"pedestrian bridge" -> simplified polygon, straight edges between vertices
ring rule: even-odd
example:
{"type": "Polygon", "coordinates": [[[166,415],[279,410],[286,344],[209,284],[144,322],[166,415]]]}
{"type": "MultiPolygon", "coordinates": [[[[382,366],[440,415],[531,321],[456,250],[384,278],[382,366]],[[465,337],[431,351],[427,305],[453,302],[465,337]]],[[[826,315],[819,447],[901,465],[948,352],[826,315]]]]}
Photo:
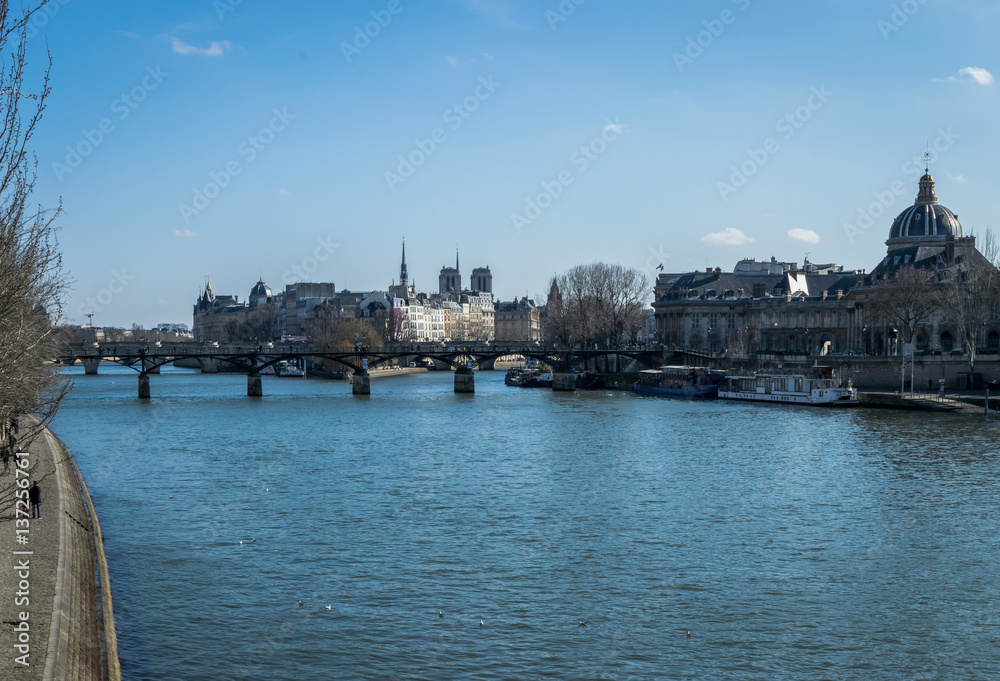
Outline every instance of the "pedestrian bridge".
{"type": "Polygon", "coordinates": [[[455,371],[455,392],[474,393],[474,368],[483,371],[493,370],[498,359],[509,357],[531,358],[553,366],[553,390],[575,390],[575,369],[591,360],[605,358],[606,365],[613,357],[616,364],[636,362],[644,367],[656,367],[666,363],[706,363],[711,357],[636,346],[611,347],[587,349],[568,349],[537,342],[471,341],[458,343],[393,343],[377,350],[361,345],[351,348],[320,346],[304,343],[228,344],[213,343],[88,343],[66,344],[59,359],[66,364],[82,363],[87,375],[97,374],[101,362],[112,362],[134,369],[138,375],[138,397],[150,398],[149,376],[160,372],[161,366],[183,359],[196,359],[203,373],[217,373],[221,367],[247,373],[247,396],[262,397],[261,372],[281,361],[320,358],[342,365],[353,373],[353,394],[370,395],[370,370],[396,361],[403,365],[429,360],[439,369],[455,371]]]}

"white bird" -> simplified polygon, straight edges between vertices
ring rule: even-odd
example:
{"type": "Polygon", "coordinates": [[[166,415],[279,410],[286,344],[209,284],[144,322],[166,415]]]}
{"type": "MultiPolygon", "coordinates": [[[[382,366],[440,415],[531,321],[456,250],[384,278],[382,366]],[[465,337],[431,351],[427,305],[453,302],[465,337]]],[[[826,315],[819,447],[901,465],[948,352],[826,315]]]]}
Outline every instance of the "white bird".
{"type": "Polygon", "coordinates": [[[439,611],[438,616],[439,614],[439,618],[444,618],[443,612],[441,611],[439,611]]]}
{"type": "Polygon", "coordinates": [[[484,626],[484,624],[483,620],[480,620],[479,626],[482,627],[484,626]]]}
{"type": "Polygon", "coordinates": [[[332,609],[332,605],[326,605],[325,608],[326,610],[330,610],[332,609]]]}
{"type": "Polygon", "coordinates": [[[265,488],[266,493],[268,490],[269,492],[269,488],[265,488]]]}
{"type": "Polygon", "coordinates": [[[302,600],[298,600],[297,602],[299,607],[300,607],[304,606],[304,602],[302,600]]]}
{"type": "Polygon", "coordinates": [[[239,543],[241,545],[243,544],[243,540],[240,540],[239,543]]]}
{"type": "Polygon", "coordinates": [[[686,633],[687,638],[691,638],[692,636],[691,630],[690,632],[689,629],[686,633]]]}

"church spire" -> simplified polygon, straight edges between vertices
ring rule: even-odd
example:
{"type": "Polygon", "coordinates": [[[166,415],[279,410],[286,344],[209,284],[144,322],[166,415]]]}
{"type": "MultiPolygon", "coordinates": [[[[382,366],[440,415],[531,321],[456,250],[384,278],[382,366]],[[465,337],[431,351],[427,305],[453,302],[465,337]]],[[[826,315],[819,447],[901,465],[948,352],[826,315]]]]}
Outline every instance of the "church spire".
{"type": "Polygon", "coordinates": [[[457,247],[456,248],[456,265],[455,269],[460,272],[459,261],[459,251],[457,247]]]}
{"type": "Polygon", "coordinates": [[[407,284],[408,277],[407,268],[405,257],[405,238],[404,236],[402,246],[402,257],[400,269],[400,285],[405,288],[407,284]]]}

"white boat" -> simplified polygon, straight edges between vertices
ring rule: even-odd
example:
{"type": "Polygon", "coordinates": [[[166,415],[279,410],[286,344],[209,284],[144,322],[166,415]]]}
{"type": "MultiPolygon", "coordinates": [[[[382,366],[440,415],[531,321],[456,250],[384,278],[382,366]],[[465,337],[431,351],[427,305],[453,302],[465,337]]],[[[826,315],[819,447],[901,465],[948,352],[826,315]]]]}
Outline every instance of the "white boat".
{"type": "Polygon", "coordinates": [[[758,372],[751,374],[728,374],[719,390],[718,397],[724,399],[824,406],[848,406],[857,404],[857,392],[855,388],[845,385],[834,374],[832,367],[816,366],[801,372],[758,372]]]}
{"type": "Polygon", "coordinates": [[[274,372],[277,377],[304,377],[305,373],[295,362],[287,360],[283,360],[276,363],[274,372]]]}

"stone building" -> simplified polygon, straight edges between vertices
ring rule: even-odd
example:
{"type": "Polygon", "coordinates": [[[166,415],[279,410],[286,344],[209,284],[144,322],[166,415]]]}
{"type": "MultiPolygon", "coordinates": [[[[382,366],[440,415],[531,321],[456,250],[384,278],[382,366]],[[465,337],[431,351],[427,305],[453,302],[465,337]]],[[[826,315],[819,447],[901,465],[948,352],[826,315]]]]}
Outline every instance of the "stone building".
{"type": "MultiPolygon", "coordinates": [[[[954,265],[984,259],[975,247],[975,238],[964,236],[957,215],[936,200],[933,177],[925,171],[916,200],[893,220],[886,243],[887,253],[869,274],[864,269],[846,271],[834,264],[817,265],[806,260],[801,267],[793,262],[741,260],[730,273],[711,267],[702,272],[659,274],[654,289],[655,340],[668,348],[734,357],[801,356],[835,354],[899,354],[898,330],[876,320],[871,310],[874,297],[879,295],[879,285],[891,280],[903,266],[932,271],[943,281],[954,265]]],[[[916,352],[947,353],[955,349],[957,337],[948,306],[943,306],[916,329],[916,352]]],[[[982,347],[995,350],[1000,344],[1000,317],[995,313],[983,323],[982,347]]]]}
{"type": "Polygon", "coordinates": [[[499,341],[538,341],[541,337],[541,311],[534,302],[526,297],[508,302],[499,302],[495,304],[495,339],[499,341]]]}

